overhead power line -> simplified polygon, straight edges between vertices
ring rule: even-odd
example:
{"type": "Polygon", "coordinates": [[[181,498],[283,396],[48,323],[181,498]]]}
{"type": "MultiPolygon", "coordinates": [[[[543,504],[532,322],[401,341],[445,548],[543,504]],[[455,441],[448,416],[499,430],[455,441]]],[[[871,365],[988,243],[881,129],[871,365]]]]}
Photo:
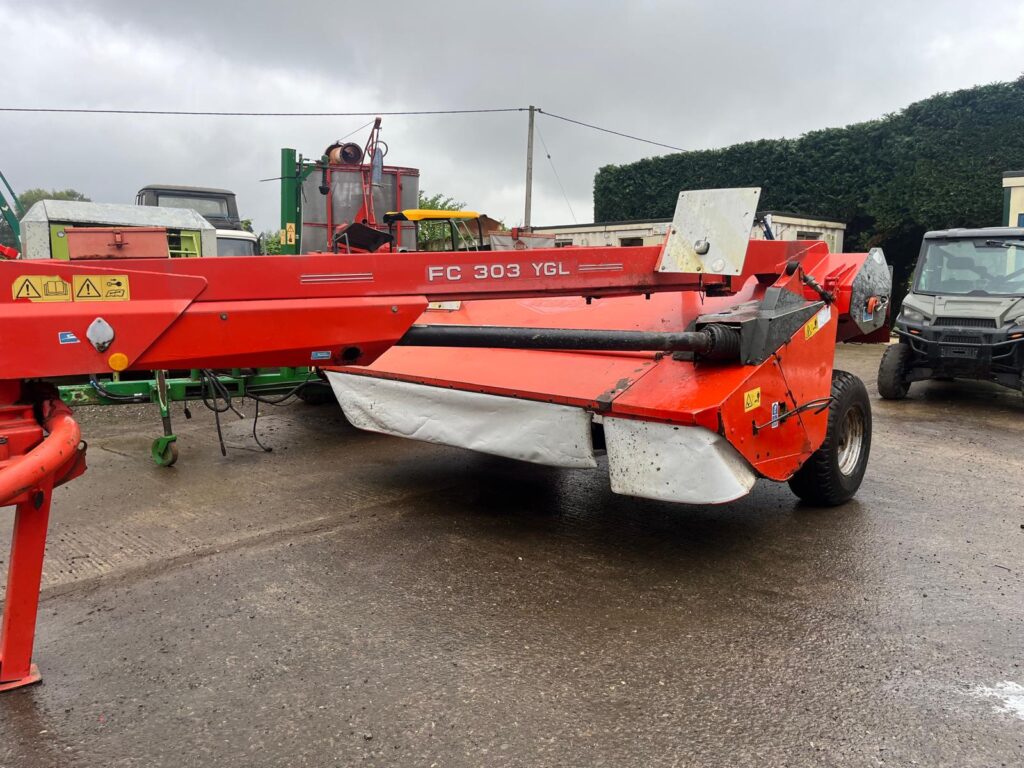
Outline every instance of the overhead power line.
{"type": "Polygon", "coordinates": [[[555,166],[552,157],[544,139],[543,134],[537,126],[537,133],[546,156],[552,169],[555,178],[561,191],[570,213],[573,219],[574,223],[579,223],[573,210],[570,202],[555,166]]]}
{"type": "Polygon", "coordinates": [[[542,110],[538,108],[538,112],[547,116],[602,132],[657,146],[682,152],[689,151],[683,148],[659,142],[622,132],[609,129],[542,110]]]}
{"type": "MultiPolygon", "coordinates": [[[[522,112],[528,111],[528,107],[434,110],[326,112],[282,112],[170,110],[85,108],[21,107],[0,107],[0,113],[94,114],[101,115],[179,116],[196,117],[286,117],[291,118],[332,117],[415,116],[480,114],[522,112]]],[[[685,152],[684,148],[626,133],[550,112],[537,108],[537,112],[552,118],[601,132],[675,151],[685,152]]]]}
{"type": "Polygon", "coordinates": [[[15,107],[0,107],[0,112],[35,113],[109,114],[116,115],[208,116],[225,117],[346,117],[469,114],[513,112],[527,111],[527,107],[477,109],[399,111],[335,112],[267,112],[221,111],[157,110],[133,109],[52,108],[15,107]]]}

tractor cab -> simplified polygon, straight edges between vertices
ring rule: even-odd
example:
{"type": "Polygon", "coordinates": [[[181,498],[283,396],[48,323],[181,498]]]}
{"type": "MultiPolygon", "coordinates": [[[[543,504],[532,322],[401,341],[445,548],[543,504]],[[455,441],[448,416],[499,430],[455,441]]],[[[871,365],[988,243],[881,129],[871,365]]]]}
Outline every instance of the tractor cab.
{"type": "Polygon", "coordinates": [[[148,185],[137,191],[136,204],[142,206],[189,209],[195,211],[219,230],[242,230],[243,228],[238,212],[235,195],[231,190],[212,188],[171,185],[148,185]]]}
{"type": "Polygon", "coordinates": [[[392,236],[399,222],[412,222],[415,228],[417,244],[420,250],[435,251],[455,251],[492,250],[485,240],[481,214],[472,211],[421,209],[407,209],[407,210],[387,212],[382,218],[392,236]]]}
{"type": "Polygon", "coordinates": [[[336,227],[332,240],[332,250],[352,253],[373,252],[380,250],[410,250],[395,246],[402,231],[412,225],[417,250],[438,251],[456,251],[491,250],[484,237],[482,219],[479,213],[471,211],[421,209],[408,209],[400,211],[388,211],[382,217],[381,224],[373,225],[356,221],[336,227]]]}

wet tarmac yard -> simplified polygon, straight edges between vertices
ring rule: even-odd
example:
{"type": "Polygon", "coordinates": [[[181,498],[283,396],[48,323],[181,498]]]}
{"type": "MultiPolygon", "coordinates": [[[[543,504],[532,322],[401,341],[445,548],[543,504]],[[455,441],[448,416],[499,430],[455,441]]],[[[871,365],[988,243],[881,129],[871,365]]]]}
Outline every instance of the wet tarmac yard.
{"type": "MultiPolygon", "coordinates": [[[[879,401],[874,386],[879,347],[840,349],[838,365],[863,376],[872,395],[876,429],[868,475],[855,501],[834,510],[801,506],[786,485],[760,481],[748,498],[719,507],[688,507],[615,496],[603,472],[554,470],[355,431],[333,406],[293,405],[262,413],[258,429],[274,452],[265,454],[251,441],[251,421],[224,421],[229,456],[221,458],[210,414],[199,408],[189,423],[176,414],[182,458],[173,470],[154,467],[147,450],[160,422],[151,407],[80,409],[91,470],[55,493],[35,656],[43,684],[0,695],[0,766],[877,766],[1020,766],[1024,761],[1024,402],[1018,393],[979,383],[918,383],[903,403],[879,401]]],[[[5,570],[11,518],[7,510],[0,540],[5,570]]]]}

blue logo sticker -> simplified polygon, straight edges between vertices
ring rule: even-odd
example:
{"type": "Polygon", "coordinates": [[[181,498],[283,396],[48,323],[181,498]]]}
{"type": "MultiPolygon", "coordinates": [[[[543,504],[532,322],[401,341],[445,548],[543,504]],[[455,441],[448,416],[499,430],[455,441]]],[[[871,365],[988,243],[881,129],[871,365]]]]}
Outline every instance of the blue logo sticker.
{"type": "Polygon", "coordinates": [[[778,428],[780,421],[781,410],[780,408],[781,402],[773,402],[771,410],[772,422],[772,429],[778,428]]]}
{"type": "Polygon", "coordinates": [[[311,356],[311,360],[316,361],[331,360],[331,355],[330,351],[312,351],[311,356]]]}
{"type": "Polygon", "coordinates": [[[67,331],[58,332],[58,340],[60,344],[74,344],[80,342],[79,338],[73,332],[67,331]]]}

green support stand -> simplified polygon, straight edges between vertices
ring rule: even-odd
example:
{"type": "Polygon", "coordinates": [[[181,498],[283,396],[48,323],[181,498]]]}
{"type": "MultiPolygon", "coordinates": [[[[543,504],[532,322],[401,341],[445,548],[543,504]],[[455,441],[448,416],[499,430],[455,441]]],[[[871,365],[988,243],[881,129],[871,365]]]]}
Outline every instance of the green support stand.
{"type": "Polygon", "coordinates": [[[171,422],[169,393],[165,371],[155,371],[155,391],[156,401],[160,409],[162,425],[164,433],[162,437],[156,438],[151,447],[151,455],[158,466],[172,467],[178,459],[178,449],[171,422]]]}
{"type": "MultiPolygon", "coordinates": [[[[171,418],[171,403],[176,401],[201,400],[204,385],[197,369],[185,376],[170,377],[167,371],[155,371],[151,379],[123,380],[116,376],[99,381],[99,388],[88,382],[59,386],[61,399],[70,406],[91,405],[113,405],[153,403],[159,407],[163,433],[151,443],[151,455],[156,465],[167,467],[174,465],[178,458],[177,437],[174,433],[171,418]]],[[[315,374],[307,367],[293,368],[260,369],[253,373],[243,373],[241,369],[219,373],[217,378],[233,397],[243,397],[249,392],[267,396],[286,393],[305,383],[316,380],[315,374]]],[[[313,397],[318,393],[311,390],[308,397],[313,397]]]]}

